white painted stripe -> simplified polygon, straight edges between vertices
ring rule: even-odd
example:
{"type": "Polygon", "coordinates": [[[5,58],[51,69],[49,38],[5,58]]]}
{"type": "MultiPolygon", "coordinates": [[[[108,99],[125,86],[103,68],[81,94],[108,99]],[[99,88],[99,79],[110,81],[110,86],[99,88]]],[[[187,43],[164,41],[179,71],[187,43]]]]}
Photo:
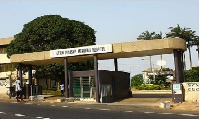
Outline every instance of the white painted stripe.
{"type": "Polygon", "coordinates": [[[54,106],[56,105],[52,105],[50,106],[54,106]]]}
{"type": "Polygon", "coordinates": [[[15,116],[18,116],[21,117],[26,115],[20,114],[15,114],[15,116]]]}
{"type": "Polygon", "coordinates": [[[23,103],[26,104],[34,104],[32,103],[23,103]]]}
{"type": "Polygon", "coordinates": [[[194,115],[190,114],[192,115],[187,115],[190,116],[200,116],[198,115],[194,115]]]}
{"type": "Polygon", "coordinates": [[[0,114],[7,114],[4,112],[0,112],[0,114]]]}
{"type": "Polygon", "coordinates": [[[90,108],[83,108],[86,109],[92,109],[90,108]]]}
{"type": "Polygon", "coordinates": [[[157,113],[160,114],[164,114],[168,115],[169,114],[174,114],[172,113],[157,113]]]}
{"type": "Polygon", "coordinates": [[[13,103],[20,103],[18,102],[10,102],[13,103]]]}
{"type": "Polygon", "coordinates": [[[42,119],[44,117],[35,117],[38,119],[42,119]]]}
{"type": "Polygon", "coordinates": [[[199,115],[187,114],[180,114],[178,115],[189,116],[199,116],[199,115]]]}
{"type": "Polygon", "coordinates": [[[110,111],[110,109],[100,109],[98,110],[106,111],[110,111]]]}
{"type": "Polygon", "coordinates": [[[123,111],[126,112],[133,112],[131,111],[123,111]]]}
{"type": "Polygon", "coordinates": [[[64,107],[69,107],[67,106],[61,106],[64,107]]]}
{"type": "Polygon", "coordinates": [[[155,113],[153,112],[143,112],[149,114],[151,113],[155,113]]]}

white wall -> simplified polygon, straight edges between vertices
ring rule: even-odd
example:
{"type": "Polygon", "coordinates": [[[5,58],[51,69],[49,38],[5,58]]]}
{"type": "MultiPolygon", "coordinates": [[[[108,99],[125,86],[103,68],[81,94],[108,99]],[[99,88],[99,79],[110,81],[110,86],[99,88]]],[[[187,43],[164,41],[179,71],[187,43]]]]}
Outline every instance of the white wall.
{"type": "Polygon", "coordinates": [[[184,82],[183,84],[185,92],[185,101],[192,102],[199,102],[199,82],[184,82]]]}
{"type": "Polygon", "coordinates": [[[9,58],[7,58],[7,54],[0,54],[0,64],[5,63],[10,63],[11,62],[9,58]]]}

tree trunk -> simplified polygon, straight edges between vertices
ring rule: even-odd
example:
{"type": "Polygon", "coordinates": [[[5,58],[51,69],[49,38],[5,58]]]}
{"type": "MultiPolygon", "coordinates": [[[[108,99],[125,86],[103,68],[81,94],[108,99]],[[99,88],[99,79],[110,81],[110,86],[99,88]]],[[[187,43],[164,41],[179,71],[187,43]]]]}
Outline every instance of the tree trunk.
{"type": "Polygon", "coordinates": [[[184,70],[186,70],[186,62],[185,55],[185,51],[183,54],[183,58],[184,70]]]}
{"type": "Polygon", "coordinates": [[[190,47],[188,47],[189,53],[190,66],[190,69],[192,69],[192,62],[191,55],[191,51],[190,47]]]}

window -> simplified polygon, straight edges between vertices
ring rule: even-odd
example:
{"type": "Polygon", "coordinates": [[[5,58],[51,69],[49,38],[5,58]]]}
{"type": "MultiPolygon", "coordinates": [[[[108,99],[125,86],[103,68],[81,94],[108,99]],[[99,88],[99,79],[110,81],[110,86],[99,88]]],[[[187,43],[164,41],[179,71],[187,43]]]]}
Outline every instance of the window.
{"type": "Polygon", "coordinates": [[[7,46],[0,46],[0,54],[6,54],[7,52],[7,46]]]}
{"type": "Polygon", "coordinates": [[[17,64],[3,64],[1,65],[0,66],[0,72],[14,71],[15,71],[15,65],[17,64]]]}

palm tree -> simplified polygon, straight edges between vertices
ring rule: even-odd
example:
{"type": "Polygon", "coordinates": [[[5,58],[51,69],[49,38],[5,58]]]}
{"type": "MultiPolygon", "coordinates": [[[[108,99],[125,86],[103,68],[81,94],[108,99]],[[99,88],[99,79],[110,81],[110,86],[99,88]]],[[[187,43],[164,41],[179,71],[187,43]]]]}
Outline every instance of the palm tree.
{"type": "Polygon", "coordinates": [[[196,38],[199,38],[195,35],[196,31],[192,31],[190,28],[184,28],[186,27],[182,28],[180,27],[178,23],[177,27],[172,27],[168,28],[172,31],[166,34],[167,39],[169,37],[175,38],[178,37],[184,39],[186,42],[187,49],[189,50],[190,66],[190,69],[192,69],[192,65],[191,54],[191,50],[190,48],[195,45],[199,46],[197,44],[198,39],[196,38]]]}
{"type": "MultiPolygon", "coordinates": [[[[162,39],[162,35],[161,31],[160,34],[156,34],[155,32],[151,32],[151,34],[148,30],[142,33],[142,34],[138,36],[137,40],[149,40],[158,39],[162,39]]],[[[150,68],[152,72],[152,66],[151,55],[150,57],[150,68]]],[[[162,54],[161,57],[162,59],[162,54]]]]}
{"type": "Polygon", "coordinates": [[[142,34],[138,36],[137,40],[152,40],[155,35],[155,32],[150,33],[148,30],[142,33],[142,34]]]}

